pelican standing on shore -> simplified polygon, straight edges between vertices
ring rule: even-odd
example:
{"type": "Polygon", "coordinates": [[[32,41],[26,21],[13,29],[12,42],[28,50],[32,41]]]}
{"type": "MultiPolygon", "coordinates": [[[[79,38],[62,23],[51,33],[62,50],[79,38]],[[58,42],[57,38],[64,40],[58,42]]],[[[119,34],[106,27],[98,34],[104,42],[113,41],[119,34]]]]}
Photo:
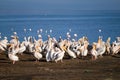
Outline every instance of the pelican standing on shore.
{"type": "Polygon", "coordinates": [[[10,60],[11,60],[14,65],[16,61],[19,61],[19,59],[17,55],[16,55],[18,52],[18,48],[15,48],[14,44],[9,44],[10,46],[8,49],[8,56],[10,60]]]}

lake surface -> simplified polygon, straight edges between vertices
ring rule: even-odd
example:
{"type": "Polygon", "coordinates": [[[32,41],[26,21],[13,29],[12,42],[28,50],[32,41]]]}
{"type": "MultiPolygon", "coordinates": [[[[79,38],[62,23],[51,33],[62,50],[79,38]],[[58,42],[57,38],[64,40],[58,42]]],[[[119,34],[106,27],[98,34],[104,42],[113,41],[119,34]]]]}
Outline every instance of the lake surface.
{"type": "Polygon", "coordinates": [[[90,42],[91,43],[97,41],[98,37],[98,36],[102,36],[104,41],[109,37],[111,37],[111,42],[115,40],[116,38],[116,37],[120,36],[120,11],[80,11],[82,12],[67,14],[47,14],[41,15],[43,14],[37,15],[17,15],[0,15],[0,30],[2,39],[5,37],[3,36],[7,36],[9,40],[11,39],[10,36],[14,34],[12,33],[16,31],[18,34],[20,41],[22,41],[24,36],[33,36],[37,39],[38,34],[41,34],[44,41],[45,40],[47,39],[47,35],[52,35],[50,36],[57,38],[58,40],[59,36],[60,36],[65,39],[66,37],[66,33],[69,32],[71,36],[71,39],[74,38],[74,34],[76,34],[78,35],[77,39],[78,39],[84,36],[87,36],[90,42]],[[42,29],[42,32],[40,32],[40,29],[42,29]],[[26,28],[26,32],[25,30],[26,28]],[[31,32],[30,30],[31,28],[31,32]]]}

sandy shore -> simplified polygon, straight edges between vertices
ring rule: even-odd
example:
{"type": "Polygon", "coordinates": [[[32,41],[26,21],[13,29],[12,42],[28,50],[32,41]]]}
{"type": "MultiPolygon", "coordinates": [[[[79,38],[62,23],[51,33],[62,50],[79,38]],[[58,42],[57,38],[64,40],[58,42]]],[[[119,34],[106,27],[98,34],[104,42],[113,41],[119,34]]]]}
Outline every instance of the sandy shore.
{"type": "Polygon", "coordinates": [[[71,59],[65,58],[63,61],[63,63],[59,62],[58,63],[52,62],[46,62],[45,59],[43,59],[39,62],[35,62],[35,58],[31,55],[26,54],[20,55],[19,54],[20,60],[20,61],[13,65],[9,59],[4,54],[0,54],[0,80],[120,80],[120,56],[119,54],[114,56],[105,56],[102,58],[97,59],[99,60],[92,61],[90,57],[87,57],[83,59],[71,59]]]}

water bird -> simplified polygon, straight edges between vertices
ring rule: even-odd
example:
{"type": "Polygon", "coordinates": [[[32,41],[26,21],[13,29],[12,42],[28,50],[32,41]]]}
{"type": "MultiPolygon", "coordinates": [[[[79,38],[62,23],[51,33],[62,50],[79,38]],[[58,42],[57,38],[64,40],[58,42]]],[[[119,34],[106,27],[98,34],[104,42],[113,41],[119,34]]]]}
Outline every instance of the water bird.
{"type": "Polygon", "coordinates": [[[15,64],[16,61],[19,61],[19,57],[14,54],[10,53],[11,54],[8,54],[9,59],[12,60],[12,64],[15,64]]]}
{"type": "Polygon", "coordinates": [[[31,27],[29,30],[30,31],[32,31],[31,27]]]}

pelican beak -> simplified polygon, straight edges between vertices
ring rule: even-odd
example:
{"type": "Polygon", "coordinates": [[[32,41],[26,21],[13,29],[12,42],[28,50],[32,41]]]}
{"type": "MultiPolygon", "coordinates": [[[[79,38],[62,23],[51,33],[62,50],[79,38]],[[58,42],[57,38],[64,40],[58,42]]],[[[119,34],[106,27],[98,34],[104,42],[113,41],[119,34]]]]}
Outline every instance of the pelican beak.
{"type": "Polygon", "coordinates": [[[66,46],[64,46],[62,47],[65,52],[66,50],[66,46]]]}

